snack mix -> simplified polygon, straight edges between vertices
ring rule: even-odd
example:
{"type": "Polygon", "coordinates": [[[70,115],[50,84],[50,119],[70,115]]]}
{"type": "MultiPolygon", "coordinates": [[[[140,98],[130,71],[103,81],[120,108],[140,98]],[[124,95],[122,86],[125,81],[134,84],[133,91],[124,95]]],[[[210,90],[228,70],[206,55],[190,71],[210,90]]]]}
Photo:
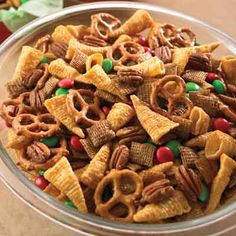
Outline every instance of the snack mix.
{"type": "Polygon", "coordinates": [[[52,33],[40,38],[33,47],[23,46],[13,78],[5,84],[9,98],[2,102],[0,113],[8,128],[6,147],[16,150],[17,166],[43,191],[64,204],[85,213],[95,214],[109,220],[132,223],[170,223],[198,218],[213,212],[226,200],[236,193],[236,114],[236,56],[226,56],[218,59],[211,53],[221,44],[217,42],[199,45],[193,32],[187,28],[178,28],[174,25],[154,21],[149,13],[143,10],[138,10],[124,23],[114,16],[107,13],[100,13],[91,16],[91,25],[58,25],[52,33]]]}

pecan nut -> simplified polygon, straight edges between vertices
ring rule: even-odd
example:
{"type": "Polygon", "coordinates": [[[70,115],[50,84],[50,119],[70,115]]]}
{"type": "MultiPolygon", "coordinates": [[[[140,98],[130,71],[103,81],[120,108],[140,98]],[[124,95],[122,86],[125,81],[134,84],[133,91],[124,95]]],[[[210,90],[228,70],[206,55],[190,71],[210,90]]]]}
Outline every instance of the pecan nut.
{"type": "Polygon", "coordinates": [[[92,35],[85,35],[83,38],[83,40],[81,40],[82,43],[87,45],[89,46],[98,47],[102,47],[107,46],[107,42],[102,39],[92,35]]]}
{"type": "Polygon", "coordinates": [[[24,86],[29,89],[34,87],[38,81],[43,75],[44,73],[42,69],[35,69],[31,70],[26,73],[22,76],[22,81],[24,86]]]}
{"type": "Polygon", "coordinates": [[[67,50],[68,48],[67,44],[62,42],[55,42],[51,44],[51,50],[56,57],[60,58],[65,59],[67,50]]]}
{"type": "Polygon", "coordinates": [[[144,80],[144,79],[141,72],[137,70],[129,68],[124,68],[118,71],[119,80],[124,83],[127,84],[133,85],[134,86],[138,86],[142,84],[144,80]]]}
{"type": "Polygon", "coordinates": [[[201,192],[202,185],[200,177],[191,169],[181,165],[176,169],[175,176],[177,183],[178,188],[181,190],[190,201],[197,201],[197,199],[199,196],[201,192]]]}
{"type": "Polygon", "coordinates": [[[155,56],[156,56],[166,64],[167,63],[171,63],[172,59],[172,55],[171,50],[168,46],[162,46],[155,49],[155,56]]]}
{"type": "Polygon", "coordinates": [[[43,91],[41,90],[38,91],[34,90],[30,92],[29,100],[30,104],[30,106],[36,110],[41,110],[43,108],[43,104],[45,100],[45,95],[43,91]]]}
{"type": "Polygon", "coordinates": [[[32,144],[27,147],[26,152],[28,158],[34,162],[39,164],[44,163],[50,158],[50,149],[44,144],[40,142],[36,141],[35,140],[32,144]]]}
{"type": "Polygon", "coordinates": [[[147,186],[143,189],[141,202],[144,203],[156,203],[173,196],[175,190],[174,189],[171,185],[170,181],[167,179],[161,179],[147,186]]]}
{"type": "Polygon", "coordinates": [[[109,169],[115,169],[120,170],[125,168],[128,162],[129,158],[129,150],[125,145],[121,145],[117,147],[116,147],[112,154],[109,164],[109,169]]]}
{"type": "Polygon", "coordinates": [[[137,125],[138,126],[129,126],[121,129],[116,132],[116,135],[119,140],[119,142],[120,146],[122,144],[129,145],[134,141],[139,142],[141,143],[145,141],[147,137],[147,135],[145,131],[142,127],[137,125]]]}
{"type": "Polygon", "coordinates": [[[211,62],[209,58],[206,55],[198,53],[195,53],[191,54],[188,60],[188,62],[185,68],[186,69],[190,69],[200,71],[210,72],[211,70],[211,62]]]}

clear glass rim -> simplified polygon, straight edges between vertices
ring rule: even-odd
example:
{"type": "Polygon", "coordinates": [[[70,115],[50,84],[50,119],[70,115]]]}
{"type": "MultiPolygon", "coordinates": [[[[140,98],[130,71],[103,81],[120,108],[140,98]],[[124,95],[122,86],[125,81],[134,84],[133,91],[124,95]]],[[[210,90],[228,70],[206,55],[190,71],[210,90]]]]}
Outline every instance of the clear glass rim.
{"type": "MultiPolygon", "coordinates": [[[[232,203],[225,207],[207,216],[202,217],[199,219],[182,222],[166,224],[132,224],[112,222],[90,214],[84,214],[67,207],[50,197],[39,189],[18,170],[15,164],[5,150],[1,143],[0,149],[0,153],[3,161],[9,170],[31,191],[42,199],[50,204],[54,207],[59,209],[64,214],[77,219],[78,221],[88,225],[88,227],[99,227],[104,230],[112,230],[115,232],[137,232],[135,234],[163,232],[177,232],[189,230],[215,223],[225,217],[229,216],[235,212],[236,208],[236,202],[232,203]]],[[[115,2],[104,2],[83,4],[69,7],[50,15],[33,21],[22,28],[15,33],[0,46],[0,54],[2,54],[24,35],[43,24],[61,17],[67,14],[72,14],[78,12],[83,12],[89,10],[96,10],[110,7],[114,9],[118,8],[141,9],[163,13],[178,17],[193,22],[226,39],[231,42],[232,45],[235,45],[235,48],[231,49],[236,54],[236,42],[233,38],[221,31],[199,20],[187,15],[165,8],[142,3],[122,2],[117,1],[115,2]]],[[[4,176],[1,176],[6,184],[7,183],[14,192],[22,198],[21,194],[14,189],[4,176]]],[[[37,209],[37,205],[33,207],[37,209]]],[[[30,202],[28,202],[31,206],[30,202]]]]}

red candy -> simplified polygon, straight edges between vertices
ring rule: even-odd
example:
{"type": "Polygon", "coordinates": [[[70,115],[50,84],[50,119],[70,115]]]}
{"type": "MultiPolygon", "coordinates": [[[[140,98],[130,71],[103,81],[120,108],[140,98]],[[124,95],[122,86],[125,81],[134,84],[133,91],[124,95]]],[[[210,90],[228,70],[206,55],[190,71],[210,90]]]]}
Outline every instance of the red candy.
{"type": "Polygon", "coordinates": [[[145,36],[140,35],[138,39],[138,43],[143,46],[147,46],[148,45],[147,40],[145,36]]]}
{"type": "Polygon", "coordinates": [[[206,76],[206,81],[211,83],[212,82],[217,79],[218,79],[218,75],[214,73],[208,73],[207,78],[206,76]]]}
{"type": "Polygon", "coordinates": [[[37,178],[36,176],[35,182],[34,180],[35,185],[41,189],[42,190],[43,190],[48,186],[49,182],[42,176],[38,176],[37,178]]]}
{"type": "Polygon", "coordinates": [[[156,159],[157,159],[159,163],[163,163],[171,161],[174,161],[174,155],[173,151],[169,148],[165,146],[158,148],[156,154],[156,159]]]}
{"type": "Polygon", "coordinates": [[[58,83],[58,85],[59,87],[64,88],[71,88],[74,84],[74,80],[68,79],[64,79],[62,80],[58,83]]]}
{"type": "Polygon", "coordinates": [[[145,52],[147,52],[151,54],[151,56],[154,56],[155,54],[155,52],[148,47],[144,47],[145,52]]]}
{"type": "Polygon", "coordinates": [[[230,124],[226,119],[222,118],[218,118],[214,120],[214,128],[215,130],[219,130],[226,133],[228,132],[230,125],[230,124]]]}
{"type": "Polygon", "coordinates": [[[102,109],[103,113],[107,116],[109,114],[110,110],[110,108],[106,106],[103,106],[102,109]]]}
{"type": "Polygon", "coordinates": [[[70,144],[72,148],[76,151],[83,151],[83,147],[80,141],[80,137],[76,135],[72,135],[70,139],[70,144]]]}

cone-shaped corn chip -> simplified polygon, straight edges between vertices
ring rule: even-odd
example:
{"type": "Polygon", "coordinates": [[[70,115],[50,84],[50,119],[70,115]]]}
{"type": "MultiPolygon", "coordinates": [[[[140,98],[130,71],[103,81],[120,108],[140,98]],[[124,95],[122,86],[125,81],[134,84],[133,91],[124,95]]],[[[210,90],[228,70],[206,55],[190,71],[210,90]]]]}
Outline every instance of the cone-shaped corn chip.
{"type": "Polygon", "coordinates": [[[207,139],[212,133],[213,132],[208,132],[206,133],[196,137],[189,140],[185,143],[185,146],[192,147],[206,148],[205,147],[207,139]]]}
{"type": "Polygon", "coordinates": [[[87,73],[76,78],[77,81],[87,83],[92,84],[98,88],[96,89],[100,89],[108,92],[119,97],[123,100],[125,100],[126,99],[124,95],[121,94],[107,74],[104,71],[100,65],[95,65],[88,71],[87,72],[87,73]]]}
{"type": "Polygon", "coordinates": [[[134,35],[152,26],[154,22],[152,18],[148,12],[144,10],[138,10],[119,28],[115,30],[110,33],[110,37],[114,37],[115,38],[119,36],[120,35],[125,34],[130,35],[134,35]]]}
{"type": "Polygon", "coordinates": [[[49,66],[49,71],[52,75],[57,77],[61,79],[70,78],[70,79],[74,79],[80,76],[80,74],[76,69],[69,65],[62,59],[58,59],[53,61],[52,61],[49,66]]]}
{"type": "Polygon", "coordinates": [[[69,200],[67,196],[66,196],[57,189],[54,185],[50,183],[44,190],[44,192],[48,194],[59,201],[63,202],[63,203],[69,200]]]}
{"type": "Polygon", "coordinates": [[[156,165],[146,170],[141,171],[139,174],[142,179],[144,183],[144,185],[146,185],[150,183],[155,182],[155,180],[159,180],[161,177],[161,175],[164,179],[164,176],[159,174],[162,174],[168,171],[172,168],[173,164],[173,162],[167,162],[165,163],[161,163],[163,164],[156,165]]]}
{"type": "MultiPolygon", "coordinates": [[[[157,57],[151,57],[151,58],[143,62],[136,65],[130,66],[126,68],[137,70],[141,72],[144,77],[155,77],[159,75],[164,75],[165,73],[165,67],[163,62],[157,57]]],[[[117,66],[113,69],[118,70],[119,70],[125,67],[126,66],[117,66]]]]}
{"type": "Polygon", "coordinates": [[[87,208],[83,194],[83,193],[78,180],[71,167],[66,157],[62,157],[54,166],[46,171],[44,175],[45,179],[46,179],[50,182],[59,190],[70,199],[81,212],[87,212],[87,208]]]}
{"type": "Polygon", "coordinates": [[[43,56],[43,53],[40,51],[34,48],[27,46],[23,46],[16,68],[13,78],[13,80],[15,80],[19,79],[25,74],[29,71],[37,67],[41,60],[43,56]]]}
{"type": "Polygon", "coordinates": [[[191,47],[181,48],[177,48],[173,50],[172,59],[173,63],[176,63],[178,66],[178,74],[180,74],[183,72],[186,65],[188,61],[190,54],[197,52],[198,53],[209,53],[215,50],[220,44],[221,43],[215,42],[214,43],[191,47]]]}
{"type": "Polygon", "coordinates": [[[62,42],[68,44],[71,39],[75,39],[75,38],[72,34],[68,29],[66,26],[60,25],[61,26],[57,26],[52,34],[52,40],[55,42],[62,42]]]}
{"type": "Polygon", "coordinates": [[[86,63],[86,71],[89,71],[93,66],[98,64],[98,65],[102,66],[103,62],[103,55],[99,53],[96,53],[91,55],[87,58],[86,63]]]}
{"type": "Polygon", "coordinates": [[[191,211],[191,207],[189,205],[187,200],[182,192],[176,190],[173,196],[163,201],[156,204],[149,204],[135,214],[133,218],[135,222],[157,222],[163,219],[167,219],[176,216],[181,215],[187,213],[191,211]]]}
{"type": "Polygon", "coordinates": [[[215,210],[217,207],[220,201],[222,194],[229,183],[230,179],[230,177],[235,169],[236,169],[236,162],[231,158],[225,154],[222,154],[220,158],[220,168],[216,177],[214,178],[211,189],[210,197],[205,213],[208,214],[215,210]]]}
{"type": "Polygon", "coordinates": [[[211,159],[219,159],[220,157],[223,153],[230,156],[235,156],[236,154],[236,140],[232,137],[229,135],[218,130],[213,132],[212,132],[207,139],[205,149],[205,154],[206,158],[211,159]]]}
{"type": "Polygon", "coordinates": [[[81,128],[79,127],[78,127],[73,118],[68,112],[66,104],[66,95],[59,95],[61,96],[56,96],[50,99],[47,99],[44,103],[45,106],[49,112],[50,113],[56,118],[72,132],[76,134],[82,138],[84,138],[84,134],[81,128]]]}
{"type": "Polygon", "coordinates": [[[90,163],[88,167],[81,176],[80,178],[83,183],[88,186],[92,188],[96,188],[97,185],[103,177],[107,169],[110,156],[110,146],[111,145],[107,144],[103,146],[102,146],[98,153],[95,156],[90,163]]]}
{"type": "Polygon", "coordinates": [[[210,118],[208,114],[201,108],[196,106],[195,105],[191,111],[189,118],[192,122],[192,134],[196,135],[200,135],[206,133],[208,130],[210,126],[210,118]]]}
{"type": "Polygon", "coordinates": [[[90,33],[90,28],[88,26],[82,25],[67,25],[66,27],[69,32],[77,39],[82,39],[85,35],[89,35],[90,33]]]}
{"type": "Polygon", "coordinates": [[[147,132],[151,138],[154,143],[159,144],[162,137],[178,126],[178,123],[173,122],[167,118],[157,113],[152,111],[149,107],[144,104],[139,98],[132,94],[131,99],[137,114],[137,116],[140,122],[143,127],[147,132]]]}
{"type": "Polygon", "coordinates": [[[26,145],[31,142],[31,139],[25,136],[21,135],[17,135],[15,131],[13,130],[15,129],[8,129],[7,136],[7,142],[5,146],[7,147],[5,148],[10,148],[19,149],[23,148],[26,145]]]}
{"type": "Polygon", "coordinates": [[[132,107],[124,103],[115,103],[112,107],[112,108],[107,117],[107,120],[110,122],[112,130],[116,131],[118,130],[131,120],[135,115],[135,112],[132,107]]]}
{"type": "Polygon", "coordinates": [[[217,162],[216,160],[209,160],[203,156],[196,160],[195,161],[194,163],[196,168],[200,173],[206,183],[209,184],[212,182],[218,171],[218,167],[217,162]]]}
{"type": "Polygon", "coordinates": [[[221,63],[221,67],[226,77],[228,83],[233,85],[236,86],[236,56],[232,56],[234,55],[230,56],[226,56],[222,58],[221,63]]]}
{"type": "Polygon", "coordinates": [[[88,166],[88,163],[87,165],[81,168],[75,170],[74,172],[80,183],[81,180],[82,179],[80,179],[83,173],[87,170],[88,166]]]}

